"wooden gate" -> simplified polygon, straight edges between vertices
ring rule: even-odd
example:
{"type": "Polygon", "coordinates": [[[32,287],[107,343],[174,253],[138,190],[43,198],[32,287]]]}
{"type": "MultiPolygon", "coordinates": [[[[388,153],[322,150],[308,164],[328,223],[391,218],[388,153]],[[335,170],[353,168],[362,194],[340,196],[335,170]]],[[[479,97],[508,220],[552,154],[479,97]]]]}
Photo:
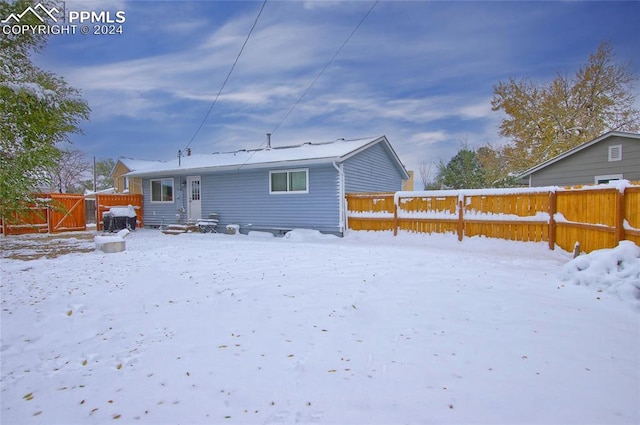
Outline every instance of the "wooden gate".
{"type": "Polygon", "coordinates": [[[33,233],[55,233],[69,231],[82,231],[86,230],[84,195],[78,194],[68,194],[53,193],[49,194],[39,194],[35,196],[39,201],[38,205],[33,205],[19,216],[15,216],[12,220],[6,220],[2,221],[2,232],[6,235],[13,235],[33,233]]]}
{"type": "Polygon", "coordinates": [[[72,194],[63,194],[53,193],[51,196],[51,202],[49,216],[48,228],[50,233],[55,233],[67,231],[82,231],[86,230],[85,210],[85,200],[84,195],[72,194]]]}

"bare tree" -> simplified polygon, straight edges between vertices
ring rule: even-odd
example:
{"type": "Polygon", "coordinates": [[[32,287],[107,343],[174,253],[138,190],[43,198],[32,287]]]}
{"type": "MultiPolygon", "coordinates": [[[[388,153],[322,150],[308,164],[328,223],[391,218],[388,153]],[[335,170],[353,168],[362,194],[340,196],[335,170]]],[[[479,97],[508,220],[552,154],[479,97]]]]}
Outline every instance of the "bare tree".
{"type": "Polygon", "coordinates": [[[429,186],[432,182],[431,175],[433,163],[424,161],[420,163],[419,168],[420,177],[422,185],[422,190],[427,190],[429,186]]]}
{"type": "Polygon", "coordinates": [[[85,158],[83,153],[78,150],[72,150],[60,149],[60,153],[59,158],[56,164],[49,168],[48,172],[50,180],[54,189],[61,193],[73,192],[77,191],[84,176],[91,171],[91,165],[85,158]]]}

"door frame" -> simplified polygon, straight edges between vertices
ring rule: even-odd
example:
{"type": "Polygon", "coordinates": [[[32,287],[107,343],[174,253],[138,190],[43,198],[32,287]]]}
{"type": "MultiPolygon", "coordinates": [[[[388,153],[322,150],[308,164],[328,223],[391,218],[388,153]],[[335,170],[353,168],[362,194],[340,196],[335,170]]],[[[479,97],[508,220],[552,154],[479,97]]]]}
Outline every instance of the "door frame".
{"type": "Polygon", "coordinates": [[[187,221],[194,221],[202,218],[202,181],[201,176],[186,176],[186,186],[187,198],[186,196],[187,204],[187,221]],[[192,182],[197,180],[199,183],[199,198],[197,202],[199,203],[199,217],[193,217],[192,202],[193,204],[192,195],[193,195],[192,188],[192,182]]]}

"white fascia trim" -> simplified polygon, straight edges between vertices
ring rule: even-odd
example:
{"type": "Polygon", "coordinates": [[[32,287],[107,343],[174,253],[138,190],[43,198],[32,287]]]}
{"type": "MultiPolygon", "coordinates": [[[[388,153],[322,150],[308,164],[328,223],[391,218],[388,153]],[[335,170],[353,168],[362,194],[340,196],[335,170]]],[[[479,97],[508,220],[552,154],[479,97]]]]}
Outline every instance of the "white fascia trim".
{"type": "Polygon", "coordinates": [[[341,162],[340,158],[331,157],[325,158],[305,160],[295,160],[243,165],[239,164],[231,165],[193,168],[180,168],[168,169],[150,172],[143,172],[137,173],[135,172],[124,174],[131,177],[137,177],[152,178],[160,176],[178,175],[204,174],[223,171],[238,171],[246,169],[272,169],[278,167],[299,168],[305,166],[321,164],[330,164],[334,162],[341,162]]]}

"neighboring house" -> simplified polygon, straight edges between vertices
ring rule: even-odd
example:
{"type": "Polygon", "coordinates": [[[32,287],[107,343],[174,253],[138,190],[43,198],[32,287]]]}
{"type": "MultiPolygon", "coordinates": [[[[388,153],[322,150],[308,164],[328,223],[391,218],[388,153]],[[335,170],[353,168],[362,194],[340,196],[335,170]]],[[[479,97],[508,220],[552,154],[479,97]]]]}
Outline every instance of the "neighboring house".
{"type": "Polygon", "coordinates": [[[140,178],[130,177],[126,176],[127,173],[140,170],[152,165],[156,165],[162,162],[158,161],[140,160],[123,157],[119,157],[113,169],[110,174],[117,194],[119,193],[142,194],[142,182],[140,178]]]}
{"type": "Polygon", "coordinates": [[[296,228],[306,228],[328,233],[343,234],[345,227],[345,193],[362,192],[398,191],[409,175],[386,137],[353,140],[341,140],[325,143],[305,143],[300,145],[187,156],[169,162],[153,165],[142,170],[131,172],[128,177],[142,178],[145,225],[159,226],[177,223],[193,222],[214,213],[219,215],[219,229],[229,224],[241,225],[240,231],[267,230],[277,233],[296,228]]]}
{"type": "Polygon", "coordinates": [[[530,169],[518,176],[518,181],[529,186],[563,186],[604,183],[614,180],[626,179],[632,181],[640,181],[640,134],[613,131],[605,134],[591,141],[578,146],[560,155],[530,169]]]}
{"type": "Polygon", "coordinates": [[[413,191],[414,189],[414,171],[408,171],[409,179],[404,181],[403,184],[402,191],[413,191]]]}

